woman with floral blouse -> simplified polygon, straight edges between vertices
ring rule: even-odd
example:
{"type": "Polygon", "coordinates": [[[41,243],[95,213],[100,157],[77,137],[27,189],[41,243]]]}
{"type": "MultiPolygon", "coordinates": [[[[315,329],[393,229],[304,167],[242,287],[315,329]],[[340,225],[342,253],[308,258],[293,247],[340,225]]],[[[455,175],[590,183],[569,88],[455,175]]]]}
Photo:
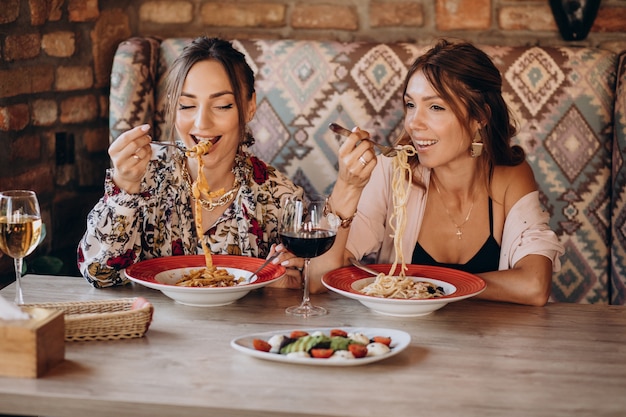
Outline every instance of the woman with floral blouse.
{"type": "MultiPolygon", "coordinates": [[[[256,94],[254,88],[254,76],[243,55],[227,41],[215,38],[199,37],[186,47],[172,65],[167,76],[166,122],[173,127],[171,135],[181,147],[189,149],[201,142],[210,141],[212,145],[202,159],[204,173],[210,191],[224,190],[221,196],[201,195],[203,239],[213,254],[240,255],[265,258],[279,239],[277,229],[281,198],[286,195],[302,194],[302,189],[294,185],[286,176],[248,152],[247,147],[255,141],[245,127],[256,112],[256,94]]],[[[127,283],[126,278],[119,272],[133,263],[157,257],[203,253],[196,233],[195,200],[190,189],[198,174],[198,158],[188,157],[179,149],[152,144],[148,125],[141,125],[122,134],[110,145],[109,152],[113,167],[107,170],[104,195],[88,215],[86,232],[78,246],[78,266],[83,276],[95,287],[99,288],[127,283]]],[[[284,280],[280,286],[299,287],[299,272],[294,270],[298,277],[284,280]]],[[[283,253],[277,262],[291,267],[288,253],[283,253]]]]}

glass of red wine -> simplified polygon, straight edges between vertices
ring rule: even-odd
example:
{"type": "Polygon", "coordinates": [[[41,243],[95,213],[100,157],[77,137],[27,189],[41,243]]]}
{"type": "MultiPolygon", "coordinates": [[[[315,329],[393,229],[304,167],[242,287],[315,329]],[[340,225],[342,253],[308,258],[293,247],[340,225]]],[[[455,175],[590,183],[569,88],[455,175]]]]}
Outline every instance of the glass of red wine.
{"type": "Polygon", "coordinates": [[[310,259],[321,255],[328,251],[334,243],[338,226],[337,222],[330,221],[325,212],[326,198],[319,196],[311,196],[310,200],[305,197],[289,196],[283,200],[283,209],[279,227],[279,233],[282,244],[292,253],[298,257],[304,258],[303,279],[303,298],[300,304],[286,308],[286,313],[302,317],[323,315],[327,313],[325,308],[311,304],[309,292],[309,267],[310,259]]]}

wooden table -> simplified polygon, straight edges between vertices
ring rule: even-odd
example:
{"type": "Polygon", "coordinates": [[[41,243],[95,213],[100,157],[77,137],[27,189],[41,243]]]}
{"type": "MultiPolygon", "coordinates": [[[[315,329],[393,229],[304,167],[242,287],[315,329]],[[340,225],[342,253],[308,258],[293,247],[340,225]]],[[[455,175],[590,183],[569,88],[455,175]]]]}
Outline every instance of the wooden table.
{"type": "MultiPolygon", "coordinates": [[[[626,416],[626,306],[551,304],[543,308],[470,300],[452,303],[428,316],[407,319],[382,316],[371,312],[359,303],[333,293],[313,296],[314,302],[329,308],[328,316],[304,319],[285,316],[284,308],[300,300],[298,291],[265,288],[254,292],[228,307],[200,308],[179,305],[157,291],[137,286],[101,290],[93,289],[81,278],[29,275],[22,280],[27,303],[104,299],[143,295],[156,306],[152,324],[145,338],[105,342],[66,342],[66,360],[40,379],[0,378],[0,413],[54,416],[341,416],[532,416],[626,416]],[[392,328],[406,331],[412,335],[411,345],[402,353],[377,363],[353,367],[305,366],[267,361],[248,356],[229,347],[234,337],[255,332],[298,328],[347,326],[392,328]]],[[[14,284],[0,291],[5,298],[13,300],[14,284]]]]}

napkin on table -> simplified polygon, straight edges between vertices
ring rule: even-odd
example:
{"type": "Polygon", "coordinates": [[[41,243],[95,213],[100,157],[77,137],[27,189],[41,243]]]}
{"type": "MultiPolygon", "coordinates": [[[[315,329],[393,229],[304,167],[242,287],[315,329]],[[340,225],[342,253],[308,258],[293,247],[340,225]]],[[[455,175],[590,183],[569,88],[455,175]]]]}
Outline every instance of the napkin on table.
{"type": "Polygon", "coordinates": [[[30,318],[29,314],[23,311],[15,304],[6,300],[3,296],[0,296],[0,319],[7,320],[26,320],[30,318]]]}

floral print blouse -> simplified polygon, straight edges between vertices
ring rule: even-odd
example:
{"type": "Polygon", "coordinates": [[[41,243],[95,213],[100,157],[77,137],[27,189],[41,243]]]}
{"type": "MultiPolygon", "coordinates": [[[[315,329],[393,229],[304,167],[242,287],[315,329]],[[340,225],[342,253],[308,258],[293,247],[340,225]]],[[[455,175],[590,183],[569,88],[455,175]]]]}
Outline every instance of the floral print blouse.
{"type": "MultiPolygon", "coordinates": [[[[183,164],[185,160],[182,151],[153,145],[153,155],[149,164],[138,194],[128,194],[113,183],[113,168],[106,170],[105,193],[88,215],[86,232],[78,245],[78,266],[82,275],[96,288],[126,284],[128,279],[119,271],[137,262],[152,258],[177,255],[202,254],[202,249],[196,234],[193,213],[194,204],[189,186],[184,176],[183,164]]],[[[223,214],[203,237],[213,254],[228,254],[265,258],[269,252],[271,245],[279,242],[278,229],[278,219],[282,197],[286,195],[302,195],[303,191],[282,173],[242,149],[236,158],[234,172],[241,185],[233,201],[223,214]]]]}

